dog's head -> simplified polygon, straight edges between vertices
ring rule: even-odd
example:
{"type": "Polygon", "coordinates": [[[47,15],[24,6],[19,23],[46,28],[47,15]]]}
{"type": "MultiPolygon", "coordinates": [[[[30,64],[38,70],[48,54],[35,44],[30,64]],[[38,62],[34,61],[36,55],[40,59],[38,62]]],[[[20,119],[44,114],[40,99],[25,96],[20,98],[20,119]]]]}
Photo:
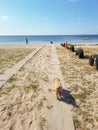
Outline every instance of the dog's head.
{"type": "Polygon", "coordinates": [[[60,79],[56,77],[56,78],[53,79],[53,82],[60,81],[60,79]]]}

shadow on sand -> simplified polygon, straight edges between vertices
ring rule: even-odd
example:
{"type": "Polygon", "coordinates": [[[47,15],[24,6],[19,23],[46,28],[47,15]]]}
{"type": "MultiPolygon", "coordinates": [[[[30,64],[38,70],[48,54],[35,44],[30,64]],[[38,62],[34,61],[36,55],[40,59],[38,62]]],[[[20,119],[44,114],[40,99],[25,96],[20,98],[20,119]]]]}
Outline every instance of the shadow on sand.
{"type": "Polygon", "coordinates": [[[70,91],[63,89],[62,92],[62,97],[61,101],[65,102],[65,103],[73,105],[75,107],[79,107],[76,103],[75,99],[74,98],[70,93],[70,91]]]}
{"type": "Polygon", "coordinates": [[[89,59],[89,55],[85,55],[84,58],[85,59],[89,59]]]}

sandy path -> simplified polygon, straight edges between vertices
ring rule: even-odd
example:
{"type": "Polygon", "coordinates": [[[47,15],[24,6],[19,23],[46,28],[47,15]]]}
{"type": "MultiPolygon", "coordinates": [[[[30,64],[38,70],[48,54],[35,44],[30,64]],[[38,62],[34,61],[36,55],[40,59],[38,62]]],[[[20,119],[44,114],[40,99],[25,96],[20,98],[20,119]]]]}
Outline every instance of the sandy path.
{"type": "Polygon", "coordinates": [[[61,102],[57,100],[56,101],[55,92],[53,87],[52,78],[56,75],[57,77],[57,73],[60,78],[64,88],[66,89],[64,85],[63,79],[59,67],[58,68],[59,63],[55,50],[54,45],[47,45],[46,47],[41,50],[33,57],[15,74],[4,86],[0,91],[0,130],[73,130],[73,122],[71,114],[71,105],[66,104],[65,102],[61,102]]]}

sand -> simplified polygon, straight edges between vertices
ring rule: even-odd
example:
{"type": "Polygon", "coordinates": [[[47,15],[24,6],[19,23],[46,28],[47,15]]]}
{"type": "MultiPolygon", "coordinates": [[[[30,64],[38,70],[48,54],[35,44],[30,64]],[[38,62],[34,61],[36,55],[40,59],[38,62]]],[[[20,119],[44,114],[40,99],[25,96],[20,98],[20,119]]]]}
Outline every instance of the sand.
{"type": "MultiPolygon", "coordinates": [[[[22,67],[20,69],[13,77],[11,77],[0,91],[0,130],[73,130],[73,120],[77,129],[78,130],[98,130],[98,105],[97,100],[98,98],[97,93],[98,89],[97,88],[98,71],[96,71],[95,66],[91,67],[88,64],[88,59],[79,60],[75,55],[75,54],[64,48],[59,45],[55,45],[57,53],[57,57],[59,58],[59,65],[58,61],[54,63],[60,67],[61,71],[59,70],[60,77],[62,81],[65,92],[67,100],[63,101],[64,102],[56,100],[55,92],[52,80],[54,72],[57,74],[58,66],[56,70],[51,67],[53,62],[56,59],[51,58],[55,55],[50,54],[53,53],[52,48],[53,45],[49,44],[47,45],[43,44],[21,45],[4,45],[0,45],[0,49],[11,49],[20,48],[37,49],[43,46],[45,47],[40,51],[33,57],[22,67]],[[84,92],[86,92],[85,96],[84,94],[84,92]],[[67,128],[69,126],[72,128],[67,128]],[[80,95],[84,95],[83,97],[80,95]]],[[[88,55],[93,52],[97,52],[98,47],[94,45],[94,50],[92,46],[83,46],[85,50],[85,54],[88,55]]],[[[6,69],[9,69],[9,65],[6,69]]]]}
{"type": "MultiPolygon", "coordinates": [[[[84,51],[85,59],[79,59],[75,54],[75,52],[71,52],[71,51],[64,48],[60,47],[57,48],[58,56],[61,64],[60,64],[62,71],[63,77],[65,81],[66,87],[70,92],[70,93],[73,97],[78,107],[73,107],[72,112],[73,110],[73,118],[77,130],[97,130],[98,128],[98,90],[98,71],[97,71],[94,63],[94,66],[89,66],[88,63],[88,56],[92,54],[98,54],[98,46],[89,45],[89,47],[86,43],[85,46],[82,46],[81,47],[84,51]]],[[[76,45],[75,48],[76,50],[80,45],[77,47],[76,45]]]]}
{"type": "MultiPolygon", "coordinates": [[[[47,67],[49,66],[46,66],[45,61],[46,61],[48,65],[47,57],[48,58],[45,53],[45,51],[43,55],[43,51],[41,51],[40,54],[39,54],[33,58],[30,59],[13,77],[9,79],[9,80],[0,92],[0,115],[1,119],[0,124],[0,130],[23,130],[21,129],[30,130],[38,130],[43,129],[44,126],[45,128],[46,119],[44,107],[47,108],[44,105],[47,99],[45,95],[45,90],[44,90],[47,86],[47,82],[48,78],[47,74],[47,67]]],[[[35,45],[32,47],[35,48],[35,45]]],[[[31,44],[30,48],[32,46],[31,44]]],[[[40,46],[39,44],[38,48],[40,46]]]]}

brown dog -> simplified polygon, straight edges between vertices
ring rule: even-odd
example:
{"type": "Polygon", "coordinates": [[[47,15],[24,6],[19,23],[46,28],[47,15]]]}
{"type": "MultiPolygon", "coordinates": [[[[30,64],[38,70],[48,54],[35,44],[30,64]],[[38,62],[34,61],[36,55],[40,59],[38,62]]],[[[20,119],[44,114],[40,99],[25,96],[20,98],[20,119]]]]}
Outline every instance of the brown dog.
{"type": "Polygon", "coordinates": [[[54,78],[54,80],[53,80],[56,92],[56,96],[58,100],[61,99],[62,86],[59,78],[54,78]]]}

